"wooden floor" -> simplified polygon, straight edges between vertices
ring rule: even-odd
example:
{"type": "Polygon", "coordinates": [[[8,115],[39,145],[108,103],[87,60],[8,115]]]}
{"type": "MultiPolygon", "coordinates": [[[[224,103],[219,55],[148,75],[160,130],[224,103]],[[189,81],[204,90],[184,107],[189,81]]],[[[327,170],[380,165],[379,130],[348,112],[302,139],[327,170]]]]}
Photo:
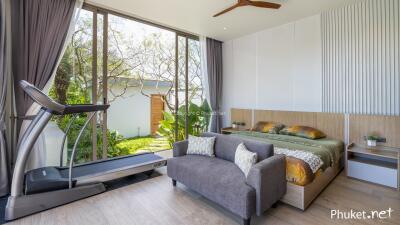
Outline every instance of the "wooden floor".
{"type": "MultiPolygon", "coordinates": [[[[237,217],[179,184],[174,189],[169,178],[165,174],[167,169],[163,168],[157,171],[159,174],[152,178],[63,206],[24,218],[15,221],[9,224],[62,224],[79,225],[122,224],[136,224],[140,225],[151,224],[197,224],[201,225],[210,224],[238,224],[242,221],[237,217]]],[[[252,224],[284,225],[282,224],[300,225],[305,224],[309,225],[350,224],[400,224],[400,192],[395,190],[347,178],[342,172],[320,195],[305,212],[299,210],[287,205],[280,203],[277,208],[268,210],[262,217],[252,217],[252,224]],[[384,220],[340,220],[330,219],[330,209],[338,209],[343,211],[356,210],[387,210],[390,206],[394,210],[392,218],[384,220]]]]}

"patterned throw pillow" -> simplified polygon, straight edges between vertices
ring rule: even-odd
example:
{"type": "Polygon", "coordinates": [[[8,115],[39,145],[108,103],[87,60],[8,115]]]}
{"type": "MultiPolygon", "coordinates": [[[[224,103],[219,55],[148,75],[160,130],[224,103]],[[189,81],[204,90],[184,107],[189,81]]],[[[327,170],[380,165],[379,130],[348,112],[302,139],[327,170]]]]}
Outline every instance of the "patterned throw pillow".
{"type": "Polygon", "coordinates": [[[191,155],[201,155],[210,156],[210,157],[214,156],[214,147],[215,137],[201,137],[189,136],[188,143],[187,155],[193,154],[191,155]]]}
{"type": "Polygon", "coordinates": [[[235,153],[235,164],[242,170],[246,177],[247,177],[248,174],[252,166],[257,163],[257,153],[252,153],[254,152],[249,151],[243,143],[242,143],[238,145],[238,146],[235,153]]]}
{"type": "Polygon", "coordinates": [[[325,138],[326,136],[323,132],[317,129],[311,127],[305,126],[300,126],[297,125],[293,126],[287,127],[280,131],[279,133],[281,134],[295,136],[301,137],[309,139],[318,139],[325,138]]]}
{"type": "Polygon", "coordinates": [[[261,121],[256,124],[256,126],[251,130],[254,131],[273,134],[278,134],[280,130],[281,130],[285,127],[283,124],[274,122],[261,121]]]}

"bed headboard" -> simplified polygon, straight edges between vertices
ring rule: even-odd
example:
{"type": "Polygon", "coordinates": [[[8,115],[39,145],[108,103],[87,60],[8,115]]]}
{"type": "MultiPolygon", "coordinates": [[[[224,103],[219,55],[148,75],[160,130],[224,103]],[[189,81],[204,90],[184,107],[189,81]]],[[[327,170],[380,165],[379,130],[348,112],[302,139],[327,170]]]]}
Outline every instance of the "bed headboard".
{"type": "Polygon", "coordinates": [[[398,148],[400,148],[400,116],[385,116],[363,115],[355,115],[351,114],[349,118],[349,141],[360,145],[364,145],[365,143],[364,136],[371,134],[379,135],[386,138],[386,143],[381,144],[384,146],[398,148]]]}
{"type": "Polygon", "coordinates": [[[245,124],[244,128],[248,129],[252,128],[253,124],[252,117],[252,110],[250,109],[244,109],[232,108],[231,111],[231,122],[244,122],[245,124]]]}
{"type": "Polygon", "coordinates": [[[331,113],[311,112],[280,111],[272,110],[254,110],[254,124],[260,121],[269,121],[278,122],[282,123],[287,126],[296,125],[301,125],[313,127],[322,131],[327,135],[327,137],[344,141],[345,136],[344,131],[345,121],[344,114],[331,113]]]}

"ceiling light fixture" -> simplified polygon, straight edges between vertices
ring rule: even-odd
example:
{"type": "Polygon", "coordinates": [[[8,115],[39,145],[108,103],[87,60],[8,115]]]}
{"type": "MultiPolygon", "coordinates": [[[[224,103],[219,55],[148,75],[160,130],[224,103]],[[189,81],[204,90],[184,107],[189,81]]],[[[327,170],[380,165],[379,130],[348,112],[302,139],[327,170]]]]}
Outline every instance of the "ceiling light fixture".
{"type": "Polygon", "coordinates": [[[279,4],[273,3],[260,1],[242,0],[238,0],[238,2],[234,5],[214,15],[214,17],[216,17],[228,12],[236,8],[246,6],[253,6],[257,7],[274,9],[278,9],[282,6],[279,4]]]}

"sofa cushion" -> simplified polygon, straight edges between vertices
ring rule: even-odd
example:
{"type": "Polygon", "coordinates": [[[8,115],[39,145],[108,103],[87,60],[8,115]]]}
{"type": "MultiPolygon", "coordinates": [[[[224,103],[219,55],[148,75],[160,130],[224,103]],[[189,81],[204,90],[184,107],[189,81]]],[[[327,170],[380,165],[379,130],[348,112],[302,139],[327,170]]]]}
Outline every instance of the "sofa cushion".
{"type": "Polygon", "coordinates": [[[188,145],[187,154],[190,155],[201,155],[210,156],[210,157],[214,156],[214,149],[215,137],[197,137],[190,135],[188,141],[188,145]]]}
{"type": "Polygon", "coordinates": [[[196,155],[188,155],[184,156],[168,159],[167,165],[167,172],[169,177],[182,183],[201,194],[207,198],[215,202],[228,209],[232,212],[239,215],[243,218],[249,218],[255,211],[255,204],[256,194],[254,189],[246,184],[246,178],[242,171],[233,163],[222,159],[196,155]]]}
{"type": "Polygon", "coordinates": [[[249,151],[243,143],[240,143],[236,150],[235,157],[235,163],[242,171],[245,174],[246,178],[252,166],[257,163],[257,153],[252,153],[254,152],[249,151]]]}
{"type": "Polygon", "coordinates": [[[202,136],[207,137],[216,137],[214,146],[215,150],[215,157],[223,159],[233,162],[235,161],[235,153],[237,148],[240,143],[244,143],[249,151],[257,153],[258,162],[263,160],[273,155],[273,145],[263,142],[252,140],[245,140],[245,139],[230,135],[225,135],[207,132],[202,134],[202,136]]]}

